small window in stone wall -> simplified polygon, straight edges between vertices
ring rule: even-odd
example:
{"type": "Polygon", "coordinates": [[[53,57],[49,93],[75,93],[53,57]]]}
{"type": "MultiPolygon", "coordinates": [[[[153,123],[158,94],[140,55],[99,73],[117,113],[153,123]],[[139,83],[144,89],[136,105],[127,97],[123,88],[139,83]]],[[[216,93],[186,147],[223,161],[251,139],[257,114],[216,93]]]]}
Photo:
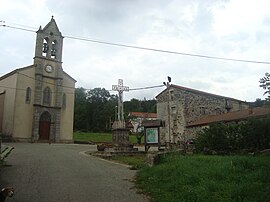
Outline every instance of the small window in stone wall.
{"type": "Polygon", "coordinates": [[[165,126],[165,122],[164,119],[161,123],[162,127],[165,127],[166,125],[165,126]]]}
{"type": "Polygon", "coordinates": [[[176,107],[174,106],[172,107],[171,108],[171,112],[172,114],[176,114],[176,107]]]}
{"type": "Polygon", "coordinates": [[[222,110],[220,108],[216,108],[215,110],[215,114],[218,115],[222,114],[222,110]]]}
{"type": "Polygon", "coordinates": [[[29,86],[26,90],[26,99],[25,100],[26,104],[29,104],[31,101],[31,89],[29,86]]]}
{"type": "Polygon", "coordinates": [[[170,92],[170,100],[173,101],[174,99],[174,90],[172,90],[174,89],[170,90],[169,94],[170,92]]]}
{"type": "Polygon", "coordinates": [[[200,107],[200,113],[201,115],[205,115],[207,112],[207,111],[206,107],[200,107]]]}
{"type": "Polygon", "coordinates": [[[66,94],[64,92],[62,99],[62,107],[65,108],[66,106],[66,94]]]}

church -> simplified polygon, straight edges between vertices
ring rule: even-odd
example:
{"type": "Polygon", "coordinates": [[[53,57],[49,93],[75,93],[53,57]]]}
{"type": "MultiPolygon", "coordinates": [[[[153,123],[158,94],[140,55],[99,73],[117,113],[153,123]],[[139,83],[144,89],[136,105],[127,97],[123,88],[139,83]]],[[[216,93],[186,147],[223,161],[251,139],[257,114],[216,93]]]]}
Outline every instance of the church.
{"type": "Polygon", "coordinates": [[[74,106],[75,86],[76,80],[62,70],[62,59],[63,37],[53,17],[50,21],[44,28],[40,27],[36,34],[36,40],[34,60],[32,65],[16,69],[15,70],[0,77],[0,132],[4,137],[13,141],[36,142],[54,142],[69,143],[73,142],[73,124],[74,106]]]}

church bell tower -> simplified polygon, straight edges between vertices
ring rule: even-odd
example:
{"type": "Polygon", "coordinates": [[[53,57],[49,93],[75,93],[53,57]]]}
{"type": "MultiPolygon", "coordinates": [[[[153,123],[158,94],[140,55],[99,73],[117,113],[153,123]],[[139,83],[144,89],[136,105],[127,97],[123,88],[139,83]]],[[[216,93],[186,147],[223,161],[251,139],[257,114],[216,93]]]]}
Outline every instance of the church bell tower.
{"type": "Polygon", "coordinates": [[[47,141],[58,142],[60,139],[61,111],[62,105],[63,89],[62,85],[63,81],[62,56],[63,38],[53,17],[52,17],[50,21],[42,30],[41,26],[37,32],[35,52],[34,60],[35,72],[35,83],[34,104],[34,108],[32,134],[32,141],[47,141]]]}
{"type": "Polygon", "coordinates": [[[42,30],[41,26],[37,32],[36,44],[35,53],[35,62],[39,59],[51,61],[56,62],[62,62],[62,55],[63,37],[57,26],[57,25],[53,17],[52,16],[51,20],[42,30]]]}

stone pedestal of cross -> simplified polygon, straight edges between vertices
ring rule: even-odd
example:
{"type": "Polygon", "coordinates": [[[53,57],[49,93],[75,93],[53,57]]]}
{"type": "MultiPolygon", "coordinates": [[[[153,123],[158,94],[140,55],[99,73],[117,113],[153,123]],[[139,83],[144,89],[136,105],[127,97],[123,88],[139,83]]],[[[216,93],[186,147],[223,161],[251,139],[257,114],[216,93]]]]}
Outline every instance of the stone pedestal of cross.
{"type": "Polygon", "coordinates": [[[125,86],[123,86],[123,80],[121,79],[118,80],[118,85],[112,85],[112,90],[114,91],[118,91],[119,96],[118,97],[118,107],[117,120],[114,121],[117,122],[116,127],[119,128],[125,128],[124,114],[123,99],[123,92],[125,91],[129,91],[129,87],[125,86]]]}

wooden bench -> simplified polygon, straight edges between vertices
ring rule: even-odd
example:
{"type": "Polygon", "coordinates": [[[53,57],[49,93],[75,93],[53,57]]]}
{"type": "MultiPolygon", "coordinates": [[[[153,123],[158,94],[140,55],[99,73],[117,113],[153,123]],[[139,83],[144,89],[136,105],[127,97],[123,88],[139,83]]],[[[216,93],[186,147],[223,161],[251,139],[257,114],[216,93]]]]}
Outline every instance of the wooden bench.
{"type": "Polygon", "coordinates": [[[10,153],[14,148],[15,147],[7,146],[6,147],[2,152],[1,150],[1,160],[0,158],[1,161],[5,159],[10,153]]]}

